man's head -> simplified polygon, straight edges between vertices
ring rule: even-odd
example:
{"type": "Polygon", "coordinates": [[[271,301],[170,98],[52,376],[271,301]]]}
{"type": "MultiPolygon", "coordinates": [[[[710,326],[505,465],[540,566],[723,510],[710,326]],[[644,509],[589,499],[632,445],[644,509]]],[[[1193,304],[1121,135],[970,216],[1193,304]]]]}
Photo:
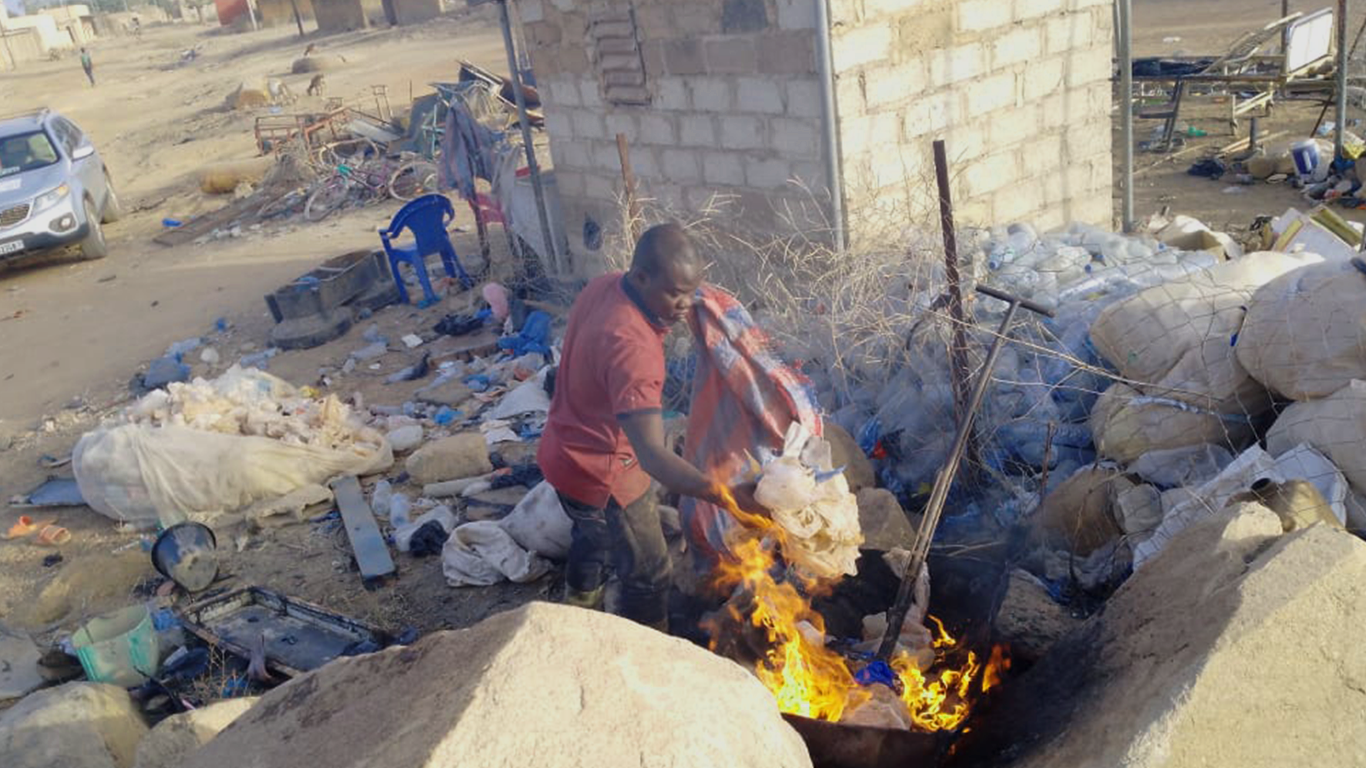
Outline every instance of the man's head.
{"type": "Polygon", "coordinates": [[[683,228],[679,224],[670,223],[656,226],[646,231],[637,242],[627,278],[639,293],[645,306],[663,322],[672,325],[683,319],[692,305],[695,292],[702,283],[704,268],[693,244],[683,228]]]}

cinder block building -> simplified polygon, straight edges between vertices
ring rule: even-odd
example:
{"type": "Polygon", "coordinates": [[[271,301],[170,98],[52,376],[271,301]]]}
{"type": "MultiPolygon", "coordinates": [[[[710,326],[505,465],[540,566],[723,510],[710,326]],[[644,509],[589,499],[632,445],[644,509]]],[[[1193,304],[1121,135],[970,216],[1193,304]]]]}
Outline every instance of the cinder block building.
{"type": "Polygon", "coordinates": [[[586,246],[573,234],[586,218],[611,228],[622,185],[615,136],[625,134],[642,193],[680,211],[701,206],[716,192],[733,196],[753,229],[781,231],[786,210],[814,199],[791,182],[822,192],[838,184],[851,238],[909,198],[933,198],[932,140],[942,137],[947,143],[960,222],[986,224],[1025,220],[1045,229],[1075,220],[1111,224],[1111,134],[1112,18],[1109,0],[830,0],[824,19],[817,0],[517,0],[539,86],[572,248],[581,254],[586,246]],[[824,108],[820,50],[829,47],[834,114],[824,108]],[[825,130],[828,123],[835,135],[833,175],[825,130]]]}

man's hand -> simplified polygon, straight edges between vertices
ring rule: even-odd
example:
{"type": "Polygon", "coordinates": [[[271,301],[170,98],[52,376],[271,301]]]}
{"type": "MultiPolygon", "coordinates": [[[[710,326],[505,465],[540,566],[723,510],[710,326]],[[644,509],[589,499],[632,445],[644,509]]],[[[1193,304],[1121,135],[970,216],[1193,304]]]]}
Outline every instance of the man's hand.
{"type": "Polygon", "coordinates": [[[744,512],[766,518],[770,518],[770,512],[757,501],[754,496],[758,483],[749,482],[731,486],[730,492],[740,510],[744,512]]]}

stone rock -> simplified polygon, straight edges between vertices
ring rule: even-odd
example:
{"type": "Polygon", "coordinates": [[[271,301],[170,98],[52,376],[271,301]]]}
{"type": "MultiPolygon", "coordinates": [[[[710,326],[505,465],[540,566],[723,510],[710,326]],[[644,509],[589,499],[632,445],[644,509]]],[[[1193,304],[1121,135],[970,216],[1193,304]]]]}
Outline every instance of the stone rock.
{"type": "Polygon", "coordinates": [[[416,483],[425,484],[483,475],[493,470],[488,453],[488,446],[482,434],[475,432],[458,434],[428,443],[409,456],[405,465],[409,474],[416,483]]]}
{"type": "Polygon", "coordinates": [[[916,532],[894,494],[882,488],[865,488],[857,494],[859,521],[864,537],[863,549],[886,551],[899,547],[909,548],[914,540],[916,532]]]}
{"type": "Polygon", "coordinates": [[[421,425],[407,425],[388,432],[387,437],[394,452],[401,453],[412,450],[420,445],[423,439],[423,429],[421,425]]]}
{"type": "Polygon", "coordinates": [[[823,437],[830,443],[832,464],[836,468],[845,466],[845,477],[851,492],[858,494],[861,490],[875,486],[876,478],[873,465],[850,434],[836,423],[826,420],[823,424],[823,437]]]}
{"type": "Polygon", "coordinates": [[[151,730],[137,745],[134,768],[179,768],[186,758],[209,741],[253,706],[260,697],[245,697],[220,701],[206,707],[174,715],[164,720],[151,730]]]}
{"type": "Polygon", "coordinates": [[[1016,569],[1010,574],[1007,591],[998,612],[994,626],[998,635],[1009,644],[1012,656],[1028,660],[1039,659],[1053,645],[1064,636],[1081,625],[1082,621],[1071,616],[1067,608],[1054,601],[1043,584],[1027,571],[1016,569]]]}
{"type": "Polygon", "coordinates": [[[98,605],[102,601],[116,596],[127,597],[138,583],[156,574],[147,554],[136,549],[104,557],[75,558],[64,564],[40,590],[36,596],[30,596],[16,604],[6,618],[17,626],[33,629],[61,620],[78,604],[98,605]]]}
{"type": "Polygon", "coordinates": [[[22,697],[43,685],[44,679],[39,670],[38,664],[41,654],[28,635],[8,628],[0,623],[0,702],[22,697]]]}
{"type": "Polygon", "coordinates": [[[757,767],[811,766],[802,738],[781,718],[772,695],[744,668],[687,642],[601,612],[538,602],[492,617],[470,629],[430,634],[415,644],[361,657],[341,659],[273,690],[229,728],[186,761],[183,768],[284,768],[304,765],[425,767],[554,765],[558,768],[611,768],[640,765],[757,767]]]}
{"type": "Polygon", "coordinates": [[[437,405],[443,405],[458,409],[463,404],[473,396],[474,392],[459,379],[449,381],[425,388],[415,393],[416,399],[422,402],[437,405]]]}
{"type": "Polygon", "coordinates": [[[1111,542],[1123,533],[1113,514],[1114,497],[1134,486],[1118,470],[1090,467],[1076,472],[1046,497],[1033,517],[1033,536],[1036,541],[1053,550],[1065,550],[1085,556],[1111,542]]]}
{"type": "Polygon", "coordinates": [[[1366,543],[1342,530],[1319,524],[1283,535],[1281,521],[1273,512],[1257,505],[1240,503],[1186,528],[1119,589],[1101,611],[1057,645],[1030,671],[1003,688],[989,721],[974,724],[973,734],[958,750],[963,765],[1006,765],[1016,768],[1103,766],[1161,768],[1207,765],[1270,768],[1288,765],[1366,766],[1366,718],[1362,717],[1362,690],[1366,690],[1366,648],[1358,640],[1366,614],[1366,543]]]}
{"type": "Polygon", "coordinates": [[[6,768],[131,768],[138,742],[148,730],[129,694],[123,689],[110,684],[71,683],[31,694],[0,716],[0,755],[6,768]]]}
{"type": "Polygon", "coordinates": [[[1133,535],[1154,531],[1162,521],[1163,515],[1162,493],[1155,487],[1150,485],[1137,485],[1116,494],[1113,509],[1115,520],[1126,534],[1133,535]]]}

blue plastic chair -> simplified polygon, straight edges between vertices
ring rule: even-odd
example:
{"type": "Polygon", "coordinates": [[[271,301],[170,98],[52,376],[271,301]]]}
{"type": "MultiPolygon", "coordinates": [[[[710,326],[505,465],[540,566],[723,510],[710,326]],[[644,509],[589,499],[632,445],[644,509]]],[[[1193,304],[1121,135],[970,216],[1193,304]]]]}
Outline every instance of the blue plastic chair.
{"type": "Polygon", "coordinates": [[[475,281],[465,272],[447,232],[447,225],[454,217],[454,209],[449,199],[440,194],[428,194],[406,203],[396,214],[388,229],[379,232],[399,294],[400,303],[409,304],[409,297],[399,269],[400,262],[408,262],[416,273],[424,292],[423,307],[433,304],[439,300],[430,283],[425,264],[425,256],[439,253],[447,276],[458,279],[467,288],[473,287],[475,281]],[[406,229],[413,234],[414,244],[402,246],[393,243],[406,229]]]}

